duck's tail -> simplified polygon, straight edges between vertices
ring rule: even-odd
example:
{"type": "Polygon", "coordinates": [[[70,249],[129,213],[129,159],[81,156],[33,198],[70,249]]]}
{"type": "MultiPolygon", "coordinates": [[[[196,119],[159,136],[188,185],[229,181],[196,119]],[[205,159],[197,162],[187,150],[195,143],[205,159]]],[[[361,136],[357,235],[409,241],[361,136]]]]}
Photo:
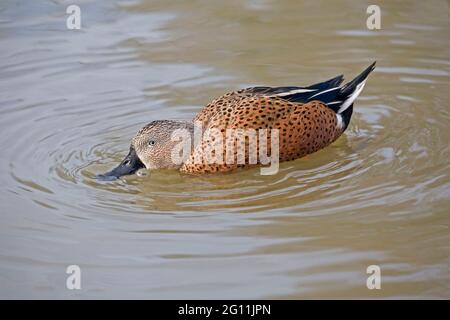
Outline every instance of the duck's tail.
{"type": "Polygon", "coordinates": [[[344,127],[346,129],[350,121],[353,110],[353,103],[362,91],[365,85],[368,75],[374,70],[376,62],[374,62],[359,75],[351,81],[347,83],[343,86],[330,91],[328,95],[326,94],[321,97],[317,97],[317,99],[324,102],[332,109],[338,114],[342,116],[344,127]]]}
{"type": "Polygon", "coordinates": [[[338,97],[343,99],[343,103],[339,106],[338,113],[342,113],[344,111],[349,107],[362,91],[364,87],[366,81],[369,74],[374,70],[376,62],[374,62],[366,69],[359,75],[354,79],[343,86],[340,90],[338,97]]]}

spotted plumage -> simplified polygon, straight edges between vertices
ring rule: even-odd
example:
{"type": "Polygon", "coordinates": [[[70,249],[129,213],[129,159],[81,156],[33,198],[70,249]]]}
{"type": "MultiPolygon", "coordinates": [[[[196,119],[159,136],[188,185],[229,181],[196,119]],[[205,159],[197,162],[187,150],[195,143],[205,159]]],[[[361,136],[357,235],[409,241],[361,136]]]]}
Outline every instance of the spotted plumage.
{"type": "Polygon", "coordinates": [[[115,177],[133,172],[139,167],[145,167],[149,169],[166,168],[176,168],[185,173],[201,173],[224,172],[259,164],[249,161],[250,138],[245,138],[239,146],[237,140],[227,141],[227,133],[231,128],[242,135],[242,131],[267,129],[269,133],[262,138],[267,140],[267,148],[270,153],[272,147],[270,130],[277,129],[279,137],[279,162],[297,159],[321,149],[335,141],[345,130],[349,124],[353,109],[353,102],[361,92],[368,76],[375,66],[374,62],[356,78],[342,86],[343,76],[339,76],[324,82],[307,87],[253,87],[227,93],[215,99],[207,105],[190,121],[175,121],[165,120],[155,121],[142,128],[133,139],[128,156],[117,168],[105,175],[115,177]],[[175,129],[181,129],[194,134],[194,124],[201,124],[203,131],[214,130],[221,136],[208,136],[204,134],[200,142],[196,145],[192,142],[192,152],[184,158],[184,162],[175,164],[172,158],[176,143],[171,135],[175,129]],[[228,147],[232,152],[232,158],[236,159],[238,150],[245,149],[245,163],[235,161],[231,163],[199,161],[207,155],[211,155],[222,140],[224,147],[221,153],[214,156],[225,159],[228,147]]]}

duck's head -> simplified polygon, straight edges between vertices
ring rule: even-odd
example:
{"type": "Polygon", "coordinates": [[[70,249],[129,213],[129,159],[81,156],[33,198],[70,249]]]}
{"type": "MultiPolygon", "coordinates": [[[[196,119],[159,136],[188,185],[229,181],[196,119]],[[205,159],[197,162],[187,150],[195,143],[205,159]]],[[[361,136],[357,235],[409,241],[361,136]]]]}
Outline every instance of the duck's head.
{"type": "Polygon", "coordinates": [[[173,169],[181,166],[173,162],[172,157],[172,150],[179,141],[173,141],[172,137],[172,133],[177,129],[185,130],[189,133],[193,130],[193,126],[191,122],[184,121],[162,120],[158,120],[148,124],[139,130],[132,140],[128,154],[118,166],[112,170],[104,174],[99,175],[98,178],[105,180],[111,180],[125,175],[129,175],[134,173],[141,168],[154,169],[173,169]]]}

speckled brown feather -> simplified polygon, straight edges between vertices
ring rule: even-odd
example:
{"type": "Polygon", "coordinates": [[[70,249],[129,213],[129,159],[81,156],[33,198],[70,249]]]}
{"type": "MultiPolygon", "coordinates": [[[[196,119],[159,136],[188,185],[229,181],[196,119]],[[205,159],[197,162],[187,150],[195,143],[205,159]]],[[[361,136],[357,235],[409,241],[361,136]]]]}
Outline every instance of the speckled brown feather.
{"type": "MultiPolygon", "coordinates": [[[[201,121],[204,129],[216,128],[222,132],[224,141],[226,129],[279,129],[279,158],[280,162],[297,159],[325,147],[337,139],[344,130],[338,126],[335,112],[319,101],[312,101],[305,104],[291,102],[275,96],[266,95],[260,92],[255,94],[251,88],[225,94],[208,104],[194,119],[194,121],[201,121]]],[[[235,164],[195,163],[194,159],[198,159],[210,150],[215,142],[204,139],[202,144],[198,145],[189,158],[183,165],[180,170],[187,173],[205,173],[230,171],[243,166],[248,167],[248,152],[246,152],[246,165],[235,164]]],[[[270,151],[270,134],[268,140],[268,148],[270,151]]],[[[248,140],[245,150],[248,151],[248,140]]],[[[235,154],[237,149],[234,145],[235,154]]]]}

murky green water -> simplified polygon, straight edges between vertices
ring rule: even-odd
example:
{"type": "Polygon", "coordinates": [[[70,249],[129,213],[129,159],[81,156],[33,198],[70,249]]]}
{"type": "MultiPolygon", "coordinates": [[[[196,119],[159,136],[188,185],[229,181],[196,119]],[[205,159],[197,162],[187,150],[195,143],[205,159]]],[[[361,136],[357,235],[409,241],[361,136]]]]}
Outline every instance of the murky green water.
{"type": "Polygon", "coordinates": [[[66,8],[71,1],[2,1],[0,8],[0,298],[439,298],[450,298],[450,186],[449,169],[450,71],[449,6],[447,1],[381,1],[382,31],[371,31],[366,28],[366,1],[192,1],[81,1],[82,30],[66,30],[66,8]],[[211,99],[227,91],[251,85],[307,85],[343,73],[351,79],[374,59],[379,64],[357,103],[351,125],[344,136],[328,148],[306,158],[283,164],[277,176],[260,176],[258,168],[237,174],[192,177],[173,172],[156,172],[146,177],[135,176],[109,183],[95,181],[94,176],[113,167],[127,151],[129,140],[142,125],[156,119],[190,119],[211,99]],[[82,290],[66,290],[66,266],[78,264],[82,271],[82,290]],[[382,275],[382,290],[366,289],[366,267],[379,264],[382,275]]]}

